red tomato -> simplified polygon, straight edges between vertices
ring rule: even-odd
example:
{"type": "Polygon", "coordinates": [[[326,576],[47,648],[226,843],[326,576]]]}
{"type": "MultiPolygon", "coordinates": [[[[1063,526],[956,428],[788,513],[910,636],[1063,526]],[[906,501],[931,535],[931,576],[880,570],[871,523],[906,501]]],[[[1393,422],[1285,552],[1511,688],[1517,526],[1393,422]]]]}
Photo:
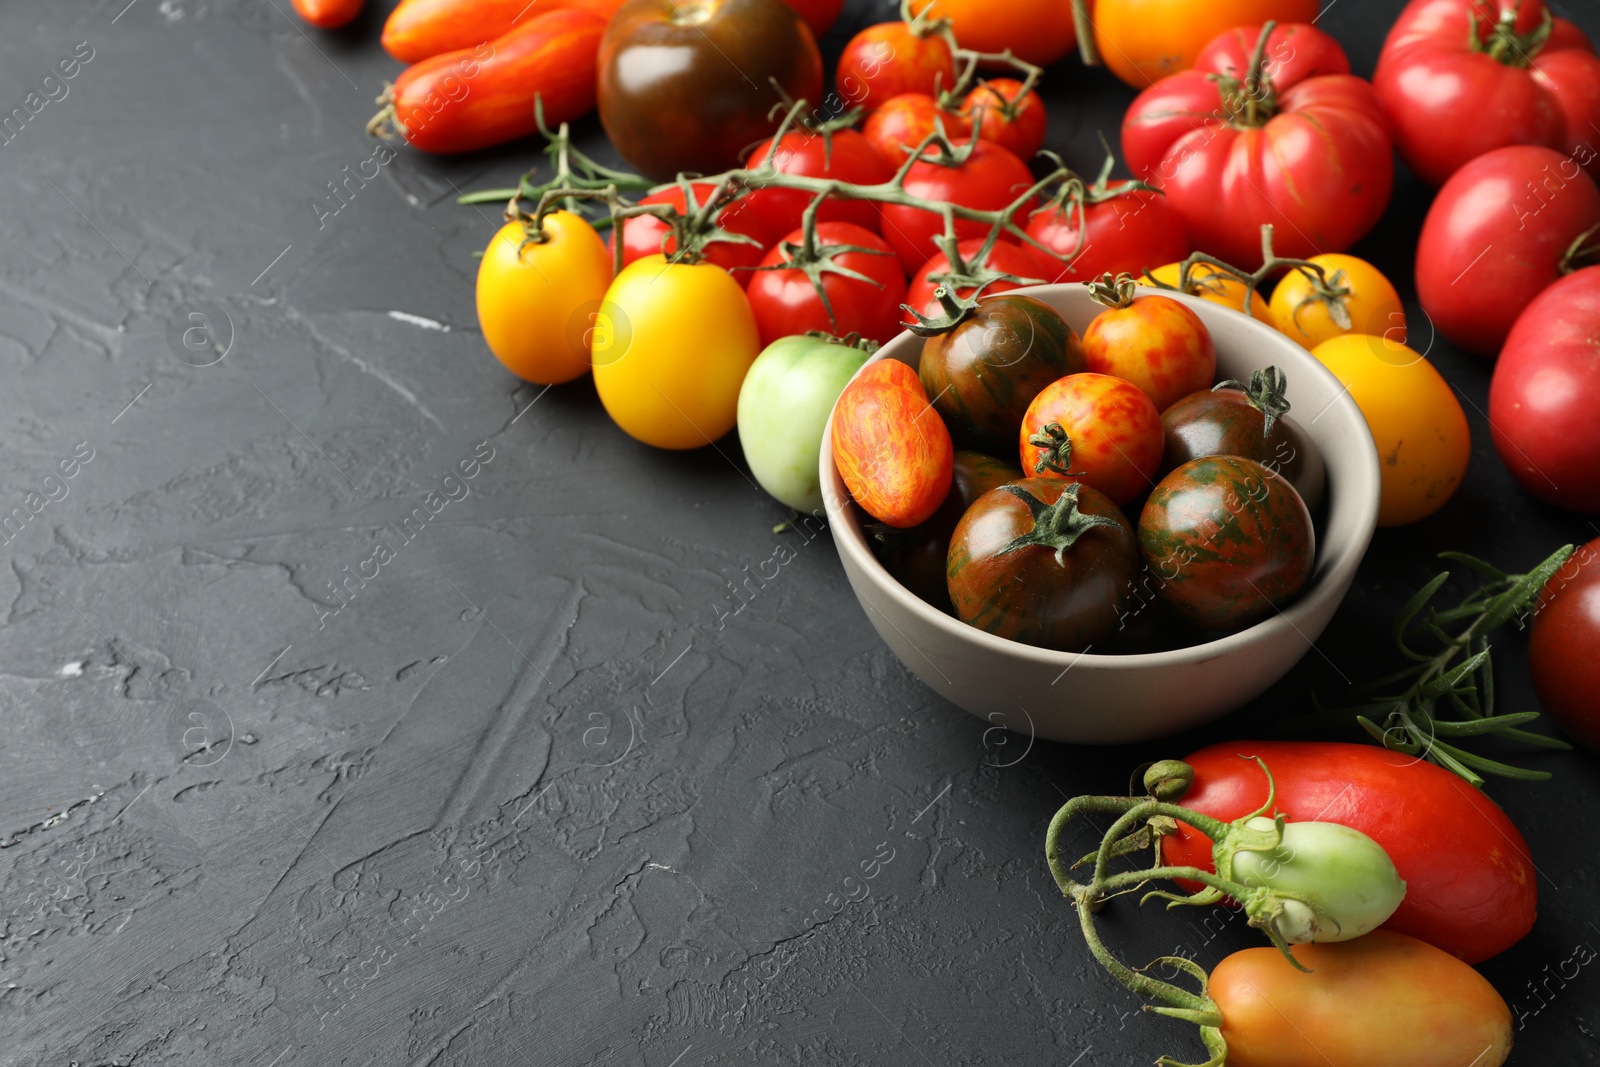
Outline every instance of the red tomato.
{"type": "Polygon", "coordinates": [[[292,0],[293,6],[298,14],[309,24],[320,29],[330,30],[339,28],[353,21],[363,8],[364,0],[292,0]]]}
{"type": "MultiPolygon", "coordinates": [[[[1407,887],[1406,897],[1384,928],[1423,940],[1472,964],[1488,959],[1520,940],[1532,927],[1537,907],[1537,875],[1525,840],[1510,819],[1485,795],[1450,772],[1424,760],[1365,744],[1266,741],[1220,744],[1201,749],[1184,759],[1195,770],[1195,784],[1179,803],[1225,821],[1251,813],[1267,801],[1268,783],[1255,761],[1240,756],[1260,756],[1276,781],[1276,810],[1291,819],[1340,823],[1369,835],[1386,850],[1407,887]]],[[[1177,833],[1163,839],[1164,862],[1211,870],[1210,840],[1180,822],[1177,833]]]]}
{"type": "Polygon", "coordinates": [[[946,137],[955,142],[965,141],[972,131],[966,116],[941,108],[933,95],[918,92],[901,94],[891,98],[869,115],[863,127],[863,135],[893,168],[898,169],[912,152],[937,130],[942,129],[946,137]]]}
{"type": "Polygon", "coordinates": [[[894,96],[912,92],[934,94],[955,84],[954,58],[947,41],[937,33],[923,37],[902,21],[877,24],[864,29],[847,43],[839,60],[835,80],[837,91],[852,105],[874,109],[894,96]]]}
{"type": "MultiPolygon", "coordinates": [[[[442,53],[472,48],[481,43],[493,40],[507,33],[535,9],[525,0],[403,0],[389,15],[382,30],[381,44],[388,53],[401,62],[414,63],[442,53]]],[[[608,21],[627,0],[540,0],[537,6],[538,14],[560,8],[586,9],[608,21]]]]}
{"type": "MultiPolygon", "coordinates": [[[[960,162],[952,165],[931,156],[915,161],[903,182],[906,193],[928,200],[959,205],[973,209],[991,211],[1006,207],[1034,185],[1029,167],[1008,150],[979,139],[957,149],[960,162]]],[[[882,214],[884,234],[899,255],[903,266],[909,272],[924,264],[937,247],[933,239],[945,233],[943,216],[923,209],[896,204],[884,204],[882,214]]],[[[985,237],[991,228],[981,221],[956,219],[955,232],[958,238],[985,237]]],[[[1031,205],[1025,202],[1017,208],[1017,217],[1025,218],[1031,205]]]]}
{"type": "MultiPolygon", "coordinates": [[[[779,173],[835,180],[851,184],[870,185],[888,181],[895,173],[865,137],[855,130],[843,129],[824,135],[798,130],[785,134],[771,162],[779,173]]],[[[729,219],[749,213],[760,218],[755,224],[765,244],[772,245],[798,226],[813,195],[799,190],[766,189],[750,192],[727,209],[729,219]]],[[[817,221],[839,221],[853,223],[876,232],[880,229],[879,205],[871,201],[830,198],[819,207],[817,221]]],[[[745,159],[747,169],[761,165],[773,145],[770,138],[756,146],[745,159]]]]}
{"type": "Polygon", "coordinates": [[[1516,320],[1494,371],[1489,392],[1489,422],[1494,443],[1504,463],[1528,492],[1550,504],[1575,511],[1600,513],[1600,422],[1593,407],[1600,394],[1600,266],[1591,266],[1556,281],[1534,299],[1516,320]]]}
{"type": "Polygon", "coordinates": [[[1600,188],[1572,159],[1548,147],[1516,146],[1493,150],[1460,168],[1440,190],[1425,219],[1416,251],[1416,284],[1419,301],[1439,332],[1465,350],[1492,356],[1500,349],[1518,316],[1531,300],[1560,276],[1564,254],[1575,239],[1600,222],[1600,188]]]}
{"type": "Polygon", "coordinates": [[[1600,538],[1579,548],[1563,568],[1551,577],[1544,590],[1531,627],[1528,649],[1529,663],[1539,701],[1567,736],[1596,752],[1600,752],[1600,659],[1593,652],[1600,644],[1600,551],[1600,538]]]}
{"type": "Polygon", "coordinates": [[[1078,373],[1061,378],[1044,389],[1028,407],[1020,432],[1021,464],[1025,474],[1082,481],[1122,505],[1154,486],[1164,450],[1164,435],[1158,410],[1141,389],[1122,379],[1095,373],[1078,373]],[[1047,438],[1057,443],[1052,447],[1033,443],[1047,438]],[[1062,431],[1071,451],[1060,444],[1062,431]]]}
{"type": "Polygon", "coordinates": [[[1216,378],[1216,351],[1207,327],[1191,309],[1177,300],[1152,293],[1135,298],[1127,307],[1106,307],[1091,321],[1082,338],[1089,371],[1121,378],[1138,386],[1161,412],[1189,394],[1209,390],[1216,378]]]}
{"type": "Polygon", "coordinates": [[[836,22],[844,6],[844,0],[786,0],[784,1],[800,15],[816,39],[820,40],[836,22]]]}
{"type": "MultiPolygon", "coordinates": [[[[760,246],[731,241],[714,241],[706,247],[705,260],[727,269],[742,285],[748,286],[752,268],[761,262],[768,249],[763,237],[769,229],[764,218],[756,213],[735,214],[740,202],[736,201],[721,209],[717,220],[727,231],[764,241],[760,246]]],[[[624,243],[623,260],[625,266],[643,257],[658,254],[671,255],[678,248],[669,226],[660,219],[647,215],[622,220],[615,229],[621,231],[624,243]]],[[[687,201],[681,189],[673,187],[641,199],[640,204],[671,204],[681,212],[687,210],[687,201]]],[[[716,189],[711,183],[693,183],[696,199],[702,204],[716,189]]],[[[607,245],[611,249],[613,237],[608,234],[607,245]]]]}
{"type": "MultiPolygon", "coordinates": [[[[833,255],[831,262],[839,270],[825,270],[819,275],[829,303],[825,306],[806,271],[798,268],[756,270],[747,288],[764,347],[780,337],[820,330],[840,337],[852,332],[883,344],[900,332],[899,307],[905,296],[906,283],[895,254],[880,236],[860,226],[843,222],[826,222],[817,224],[817,251],[847,247],[853,249],[833,255]],[[843,270],[866,276],[866,280],[848,275],[843,270]]],[[[797,229],[770,251],[760,264],[764,269],[792,262],[791,247],[802,244],[804,231],[797,229]]]]}
{"type": "Polygon", "coordinates": [[[980,82],[962,99],[961,111],[971,125],[975,125],[981,138],[1006,148],[1023,160],[1031,159],[1043,145],[1047,128],[1047,115],[1043,104],[1037,93],[1030,89],[1023,93],[1024,83],[1011,78],[995,78],[980,82]]]}
{"type": "Polygon", "coordinates": [[[386,94],[388,105],[369,125],[370,130],[388,122],[413,146],[427,152],[450,153],[470,151],[536,133],[535,99],[542,99],[545,120],[552,127],[583,115],[595,105],[599,44],[607,26],[604,19],[588,11],[558,9],[534,16],[501,37],[471,49],[438,54],[403,71],[386,94]]]}
{"type": "Polygon", "coordinates": [[[898,528],[915,527],[932,516],[948,494],[953,476],[953,445],[946,426],[929,403],[915,370],[894,360],[881,360],[863,369],[842,393],[832,412],[831,442],[836,466],[852,498],[874,519],[898,528]],[[875,372],[873,368],[892,362],[905,369],[896,376],[891,367],[875,372]]]}
{"type": "Polygon", "coordinates": [[[1087,282],[1107,273],[1141,276],[1145,270],[1185,259],[1192,251],[1182,222],[1160,193],[1128,188],[1126,182],[1094,187],[1064,202],[1052,203],[1034,214],[1024,229],[1035,240],[1050,249],[1054,256],[1024,244],[1038,262],[1047,282],[1087,282]]]}
{"type": "MultiPolygon", "coordinates": [[[[1275,85],[1289,86],[1316,76],[1351,73],[1348,57],[1337,40],[1309,23],[1281,22],[1275,27],[1269,39],[1265,55],[1265,70],[1275,85]]],[[[1194,68],[1240,78],[1245,76],[1260,37],[1260,25],[1243,25],[1220,33],[1201,49],[1195,60],[1194,68]]]]}
{"type": "Polygon", "coordinates": [[[1262,99],[1248,100],[1243,89],[1232,91],[1199,67],[1173,75],[1143,91],[1126,112],[1122,130],[1124,156],[1134,173],[1166,193],[1169,206],[1181,217],[1193,245],[1246,270],[1261,265],[1260,226],[1274,223],[1278,254],[1296,258],[1348,249],[1379,220],[1387,204],[1394,174],[1386,120],[1372,86],[1356,77],[1336,74],[1291,81],[1297,71],[1290,64],[1262,99]]]}
{"type": "Polygon", "coordinates": [[[992,0],[916,0],[911,9],[924,17],[949,19],[953,33],[963,48],[982,53],[997,54],[1009,48],[1017,58],[1041,66],[1048,66],[1065,56],[1076,44],[1075,26],[1069,7],[1058,0],[1007,0],[997,3],[992,0]]]}
{"type": "MultiPolygon", "coordinates": [[[[986,238],[972,238],[959,243],[958,252],[969,268],[1013,275],[1018,281],[995,281],[983,288],[984,295],[993,295],[1039,282],[1037,264],[1034,259],[1018,246],[1001,242],[996,244],[986,256],[979,256],[986,238]]],[[[929,318],[937,317],[943,310],[934,295],[936,289],[948,280],[942,277],[950,271],[951,265],[947,256],[940,251],[913,274],[904,302],[929,318]]],[[[977,288],[972,286],[958,286],[954,294],[961,299],[970,298],[977,288]]],[[[916,321],[908,310],[901,314],[901,321],[908,325],[916,321]]]]}
{"type": "MultiPolygon", "coordinates": [[[[1465,163],[1498,147],[1525,144],[1583,153],[1582,164],[1594,163],[1592,123],[1600,119],[1600,64],[1580,32],[1562,30],[1541,43],[1537,36],[1542,21],[1550,17],[1542,0],[1412,0],[1391,29],[1379,57],[1373,82],[1393,125],[1396,146],[1405,162],[1427,183],[1438,186],[1465,163]]],[[[1552,30],[1569,24],[1555,18],[1552,30]]]]}

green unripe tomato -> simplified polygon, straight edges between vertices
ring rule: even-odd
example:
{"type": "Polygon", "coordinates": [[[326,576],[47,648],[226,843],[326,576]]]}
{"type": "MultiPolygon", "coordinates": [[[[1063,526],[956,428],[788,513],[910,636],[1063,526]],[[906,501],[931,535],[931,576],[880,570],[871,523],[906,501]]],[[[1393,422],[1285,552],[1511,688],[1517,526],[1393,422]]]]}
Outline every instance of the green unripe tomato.
{"type": "MultiPolygon", "coordinates": [[[[1252,887],[1264,887],[1293,899],[1283,899],[1273,922],[1284,941],[1293,944],[1352,940],[1374,930],[1392,915],[1405,895],[1406,886],[1385,850],[1369,836],[1347,826],[1329,822],[1289,822],[1284,825],[1281,845],[1270,851],[1239,850],[1232,858],[1232,876],[1236,882],[1252,887]]],[[[1251,830],[1272,830],[1273,819],[1257,816],[1244,824],[1251,830]]]]}
{"type": "Polygon", "coordinates": [[[820,512],[823,506],[818,467],[821,443],[829,414],[845,386],[870,354],[859,348],[799,334],[777,340],[760,353],[744,379],[738,399],[737,424],[745,457],[758,483],[777,500],[805,514],[820,512]]]}

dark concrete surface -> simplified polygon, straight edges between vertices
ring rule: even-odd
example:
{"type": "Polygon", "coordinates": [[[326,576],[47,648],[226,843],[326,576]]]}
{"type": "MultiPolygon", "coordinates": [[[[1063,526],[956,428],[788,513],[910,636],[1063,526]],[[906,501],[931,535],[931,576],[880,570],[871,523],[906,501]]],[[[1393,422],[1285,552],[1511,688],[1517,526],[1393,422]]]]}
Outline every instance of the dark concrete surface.
{"type": "MultiPolygon", "coordinates": [[[[1083,750],[990,731],[919,684],[884,649],[849,593],[829,539],[771,532],[787,513],[750,483],[733,439],[690,456],[641,448],[610,425],[587,383],[545,391],[518,384],[488,355],[474,327],[474,255],[495,229],[495,212],[455,206],[457,191],[507,183],[535,157],[531,144],[444,161],[404,150],[382,163],[361,127],[395,65],[376,46],[383,2],[346,32],[321,36],[292,20],[287,0],[15,1],[0,11],[0,111],[19,105],[67,58],[77,71],[0,149],[0,514],[22,505],[32,519],[4,535],[0,639],[0,1064],[301,1065],[1137,1064],[1199,1048],[1181,1025],[1147,1016],[1091,962],[1040,857],[1045,822],[1067,793],[1118,791],[1135,764],[1215,739],[1258,736],[1324,690],[1387,665],[1387,622],[1448,547],[1521,568],[1595,528],[1523,497],[1492,453],[1483,414],[1489,365],[1434,342],[1430,354],[1466,398],[1476,442],[1469,485],[1432,521],[1379,535],[1344,611],[1297,671],[1254,706],[1199,734],[1127,749],[1083,750]],[[742,612],[722,620],[734,584],[784,542],[796,556],[742,612]],[[385,562],[344,606],[332,593],[383,541],[385,562]],[[382,172],[340,207],[327,187],[348,169],[382,172]],[[212,366],[181,343],[192,327],[227,349],[212,366]]],[[[1489,787],[1529,836],[1543,877],[1541,918],[1530,939],[1483,968],[1519,1012],[1517,1065],[1600,1063],[1600,976],[1563,964],[1599,940],[1592,839],[1600,784],[1593,755],[1526,756],[1556,780],[1489,787]]],[[[1069,61],[1051,75],[1051,147],[1090,173],[1132,92],[1069,61]]],[[[1179,948],[1209,962],[1254,939],[1237,924],[1216,936],[1187,916],[1120,907],[1108,928],[1131,961],[1179,948]]],[[[1385,223],[1362,249],[1404,287],[1428,192],[1403,175],[1385,223]]],[[[1396,3],[1335,0],[1323,21],[1368,73],[1396,3]]],[[[1518,634],[1498,658],[1505,707],[1533,706],[1518,634]]],[[[889,6],[856,2],[830,47],[889,6]]],[[[1568,0],[1565,12],[1600,33],[1600,11],[1568,0]]]]}

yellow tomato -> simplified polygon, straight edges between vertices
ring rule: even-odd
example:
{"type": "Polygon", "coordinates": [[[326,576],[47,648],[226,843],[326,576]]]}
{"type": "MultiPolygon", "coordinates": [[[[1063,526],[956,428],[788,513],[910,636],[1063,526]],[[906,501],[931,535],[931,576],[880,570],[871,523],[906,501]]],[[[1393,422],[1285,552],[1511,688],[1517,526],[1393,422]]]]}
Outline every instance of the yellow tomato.
{"type": "MultiPolygon", "coordinates": [[[[1207,264],[1200,263],[1191,272],[1191,295],[1243,312],[1247,287],[1232,276],[1220,273],[1207,264]]],[[[1179,285],[1181,263],[1171,263],[1148,272],[1157,280],[1173,288],[1179,285]]],[[[1274,325],[1267,298],[1258,292],[1250,299],[1250,315],[1268,325],[1274,325]]]]}
{"type": "Polygon", "coordinates": [[[1346,334],[1321,342],[1311,353],[1344,384],[1363,413],[1374,438],[1380,462],[1382,485],[1378,526],[1410,525],[1432,514],[1452,496],[1463,479],[1470,456],[1470,433],[1463,410],[1449,384],[1420,353],[1379,336],[1346,334]]]}
{"type": "Polygon", "coordinates": [[[1320,294],[1311,274],[1298,269],[1289,271],[1278,284],[1269,302],[1274,323],[1281,332],[1309,349],[1330,338],[1351,333],[1378,336],[1403,346],[1407,340],[1404,310],[1395,288],[1379,270],[1364,260],[1343,253],[1311,256],[1308,261],[1325,269],[1325,286],[1320,294]]]}
{"type": "Polygon", "coordinates": [[[480,262],[475,293],[481,330],[491,351],[513,373],[526,380],[546,385],[572,381],[590,370],[586,316],[596,307],[611,281],[611,259],[604,243],[587,221],[574,214],[558,210],[543,221],[544,242],[527,242],[523,223],[510,221],[493,236],[480,262]]]}
{"type": "Polygon", "coordinates": [[[604,408],[624,431],[646,444],[669,449],[691,449],[714,442],[734,428],[741,384],[761,348],[756,322],[742,287],[724,268],[708,263],[670,263],[660,254],[637,259],[618,275],[599,306],[593,333],[592,352],[595,383],[604,408]]]}
{"type": "Polygon", "coordinates": [[[1191,68],[1200,50],[1215,36],[1236,26],[1258,26],[1269,20],[1310,23],[1318,16],[1319,0],[1115,0],[1073,0],[1088,6],[1097,48],[1106,67],[1135,89],[1143,90],[1168,75],[1191,68]]]}

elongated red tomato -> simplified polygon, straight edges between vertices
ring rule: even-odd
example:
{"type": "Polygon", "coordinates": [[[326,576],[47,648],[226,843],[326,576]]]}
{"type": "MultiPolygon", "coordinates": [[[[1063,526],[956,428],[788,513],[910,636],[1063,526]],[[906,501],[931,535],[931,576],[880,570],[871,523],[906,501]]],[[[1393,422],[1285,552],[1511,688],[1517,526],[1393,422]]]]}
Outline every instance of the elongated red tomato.
{"type": "MultiPolygon", "coordinates": [[[[1408,887],[1405,899],[1384,928],[1421,939],[1472,964],[1488,959],[1520,940],[1532,928],[1537,906],[1536,870],[1524,839],[1510,819],[1480,791],[1432,763],[1375,746],[1342,743],[1249,741],[1213,745],[1185,757],[1195,772],[1195,782],[1181,803],[1219,819],[1234,819],[1258,809],[1267,800],[1267,780],[1250,755],[1264,759],[1276,782],[1276,810],[1292,819],[1334,822],[1362,831],[1385,848],[1408,887]]],[[[1211,869],[1210,841],[1181,823],[1176,834],[1164,839],[1164,858],[1171,863],[1211,869]]]]}
{"type": "Polygon", "coordinates": [[[415,148],[436,153],[466,152],[536,133],[535,100],[541,99],[546,120],[550,126],[579,117],[594,107],[599,47],[606,20],[588,11],[555,10],[530,18],[507,34],[471,49],[437,55],[405,70],[386,94],[389,103],[368,127],[375,131],[387,122],[415,148]]]}
{"type": "Polygon", "coordinates": [[[1512,1011],[1490,983],[1465,963],[1419,940],[1383,929],[1350,941],[1296,946],[1294,954],[1310,973],[1295,969],[1274,947],[1255,947],[1232,954],[1215,967],[1206,989],[1221,1011],[1228,1067],[1501,1067],[1512,1046],[1512,1011]]]}
{"type": "Polygon", "coordinates": [[[339,28],[353,21],[363,8],[364,0],[293,0],[293,5],[297,13],[308,23],[320,29],[330,30],[339,28]]]}
{"type": "Polygon", "coordinates": [[[381,39],[382,46],[398,61],[414,63],[443,53],[467,49],[499,37],[536,15],[563,8],[587,10],[608,20],[627,0],[537,0],[537,4],[524,0],[404,0],[393,11],[385,23],[381,39]]]}

